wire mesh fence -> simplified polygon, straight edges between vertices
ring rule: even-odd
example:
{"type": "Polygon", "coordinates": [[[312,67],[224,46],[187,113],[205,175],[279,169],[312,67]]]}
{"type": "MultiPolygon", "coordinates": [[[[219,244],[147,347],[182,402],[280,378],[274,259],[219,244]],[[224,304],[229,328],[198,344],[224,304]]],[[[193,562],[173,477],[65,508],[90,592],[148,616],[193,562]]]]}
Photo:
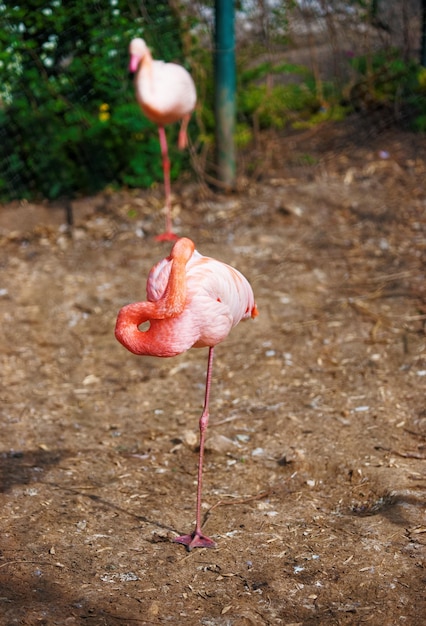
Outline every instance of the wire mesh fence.
{"type": "MultiPolygon", "coordinates": [[[[198,106],[190,128],[198,173],[207,172],[213,161],[214,125],[213,100],[213,58],[214,2],[111,0],[65,3],[61,0],[0,3],[0,199],[4,202],[18,198],[70,198],[112,186],[147,187],[163,178],[156,128],[139,111],[127,70],[129,41],[136,36],[144,37],[156,58],[182,63],[194,76],[198,93],[198,106]]],[[[426,76],[420,62],[422,8],[421,0],[400,0],[390,3],[377,0],[373,2],[325,0],[242,0],[236,3],[237,62],[237,146],[246,145],[263,127],[280,131],[302,128],[331,119],[341,119],[354,109],[370,113],[380,109],[380,120],[405,122],[418,130],[426,130],[426,76]]],[[[190,165],[187,154],[174,151],[172,161],[172,177],[190,165]]],[[[178,129],[170,128],[167,133],[176,134],[178,129]]]]}

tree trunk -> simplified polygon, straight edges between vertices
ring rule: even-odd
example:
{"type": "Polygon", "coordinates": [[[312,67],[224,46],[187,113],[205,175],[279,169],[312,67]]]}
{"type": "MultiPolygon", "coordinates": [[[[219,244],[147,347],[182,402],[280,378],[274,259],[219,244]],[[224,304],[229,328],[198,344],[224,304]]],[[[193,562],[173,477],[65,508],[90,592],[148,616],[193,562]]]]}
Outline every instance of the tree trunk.
{"type": "Polygon", "coordinates": [[[422,66],[426,67],[426,0],[422,0],[422,12],[421,39],[421,43],[420,62],[422,66]]]}

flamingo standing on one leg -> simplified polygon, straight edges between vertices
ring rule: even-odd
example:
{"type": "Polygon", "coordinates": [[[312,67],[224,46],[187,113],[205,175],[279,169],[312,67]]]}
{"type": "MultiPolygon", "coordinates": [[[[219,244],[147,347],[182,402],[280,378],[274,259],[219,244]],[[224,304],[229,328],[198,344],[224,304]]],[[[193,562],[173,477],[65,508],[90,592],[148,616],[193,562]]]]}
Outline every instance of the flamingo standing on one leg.
{"type": "Polygon", "coordinates": [[[209,347],[204,408],[199,422],[200,441],[195,531],[191,534],[178,537],[175,541],[185,545],[190,550],[195,547],[215,547],[215,543],[201,532],[201,508],[202,474],[205,436],[209,417],[209,404],[214,346],[224,340],[232,328],[241,320],[258,315],[252,289],[245,277],[235,269],[226,264],[198,253],[192,241],[187,238],[181,238],[174,244],[170,256],[162,260],[151,269],[147,283],[147,301],[130,304],[120,310],[116,321],[115,336],[133,354],[169,357],[180,354],[192,347],[209,347]],[[140,331],[138,326],[149,321],[149,330],[140,331]]]}
{"type": "Polygon", "coordinates": [[[135,87],[136,97],[143,112],[148,119],[158,125],[163,168],[166,204],[166,231],[155,238],[159,240],[176,240],[177,236],[172,232],[171,207],[170,164],[168,154],[167,139],[164,126],[182,119],[178,142],[179,149],[184,149],[187,145],[187,127],[196,103],[196,91],[194,83],[190,75],[182,66],[172,63],[166,63],[160,60],[153,60],[151,53],[144,40],[139,37],[131,41],[129,49],[130,55],[129,71],[135,74],[135,87]]]}

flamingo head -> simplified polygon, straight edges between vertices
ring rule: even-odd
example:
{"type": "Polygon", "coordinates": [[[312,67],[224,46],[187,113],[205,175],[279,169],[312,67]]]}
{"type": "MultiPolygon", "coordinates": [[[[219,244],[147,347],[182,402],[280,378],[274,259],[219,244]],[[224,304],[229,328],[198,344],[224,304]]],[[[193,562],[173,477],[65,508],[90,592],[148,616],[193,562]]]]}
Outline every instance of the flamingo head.
{"type": "Polygon", "coordinates": [[[135,73],[137,70],[141,60],[148,52],[148,48],[145,41],[140,38],[135,38],[130,42],[129,49],[130,58],[129,69],[130,73],[135,73]]]}

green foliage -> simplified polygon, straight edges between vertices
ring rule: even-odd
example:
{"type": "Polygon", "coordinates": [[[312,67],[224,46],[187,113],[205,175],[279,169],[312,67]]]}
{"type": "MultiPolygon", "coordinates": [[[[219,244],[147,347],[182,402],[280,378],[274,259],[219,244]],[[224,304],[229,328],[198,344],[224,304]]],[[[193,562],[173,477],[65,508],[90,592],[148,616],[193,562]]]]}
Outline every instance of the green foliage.
{"type": "MultiPolygon", "coordinates": [[[[171,11],[167,1],[149,0],[144,2],[119,0],[77,1],[65,4],[62,0],[28,0],[24,3],[0,3],[0,161],[2,172],[0,179],[0,199],[41,196],[52,198],[96,191],[110,184],[148,186],[162,177],[157,128],[145,119],[135,102],[133,86],[127,74],[129,40],[136,36],[144,36],[160,58],[180,59],[182,55],[179,18],[171,11]]],[[[172,176],[178,173],[184,162],[180,156],[173,154],[172,176]]],[[[171,133],[172,142],[177,136],[174,129],[171,133]]]]}
{"type": "Polygon", "coordinates": [[[249,89],[241,93],[239,100],[241,107],[241,111],[250,116],[256,116],[260,128],[275,128],[279,129],[283,128],[292,118],[293,113],[297,112],[301,112],[305,109],[310,109],[315,103],[315,98],[313,94],[309,92],[305,85],[293,84],[286,85],[278,85],[270,89],[264,85],[254,85],[249,89]]]}
{"type": "Polygon", "coordinates": [[[405,61],[398,50],[386,50],[374,54],[357,57],[352,60],[352,66],[361,77],[351,91],[351,99],[356,106],[358,100],[368,108],[374,105],[380,105],[403,108],[407,109],[413,129],[422,132],[426,131],[426,69],[413,60],[405,61]]]}
{"type": "Polygon", "coordinates": [[[349,110],[348,107],[337,103],[331,103],[333,104],[323,106],[318,110],[306,119],[296,120],[292,125],[294,129],[304,129],[312,127],[325,122],[335,122],[344,120],[348,114],[349,110]]]}
{"type": "Polygon", "coordinates": [[[307,67],[284,63],[279,64],[263,63],[244,71],[240,70],[238,92],[238,112],[239,116],[238,137],[244,137],[242,127],[261,129],[270,128],[280,129],[290,126],[295,129],[303,129],[328,121],[342,121],[355,105],[355,99],[365,100],[367,108],[370,104],[389,106],[394,110],[400,107],[407,111],[412,121],[413,130],[426,132],[426,70],[414,61],[404,61],[398,50],[386,50],[375,54],[356,57],[351,62],[360,79],[352,89],[349,102],[343,103],[344,99],[334,83],[315,80],[307,67]]]}
{"type": "Polygon", "coordinates": [[[318,164],[318,159],[315,157],[309,154],[305,153],[306,154],[303,154],[298,157],[298,161],[301,165],[312,166],[313,166],[318,164]]]}
{"type": "Polygon", "coordinates": [[[415,113],[412,125],[414,130],[424,133],[426,132],[426,67],[418,66],[416,69],[416,86],[414,94],[411,94],[408,98],[415,110],[415,113]]]}
{"type": "Polygon", "coordinates": [[[267,62],[245,71],[240,72],[238,96],[238,111],[241,119],[250,125],[256,125],[259,129],[270,128],[282,129],[289,124],[294,126],[304,120],[312,119],[313,114],[320,109],[320,101],[316,91],[316,85],[308,69],[303,66],[285,63],[274,64],[267,62]]]}

